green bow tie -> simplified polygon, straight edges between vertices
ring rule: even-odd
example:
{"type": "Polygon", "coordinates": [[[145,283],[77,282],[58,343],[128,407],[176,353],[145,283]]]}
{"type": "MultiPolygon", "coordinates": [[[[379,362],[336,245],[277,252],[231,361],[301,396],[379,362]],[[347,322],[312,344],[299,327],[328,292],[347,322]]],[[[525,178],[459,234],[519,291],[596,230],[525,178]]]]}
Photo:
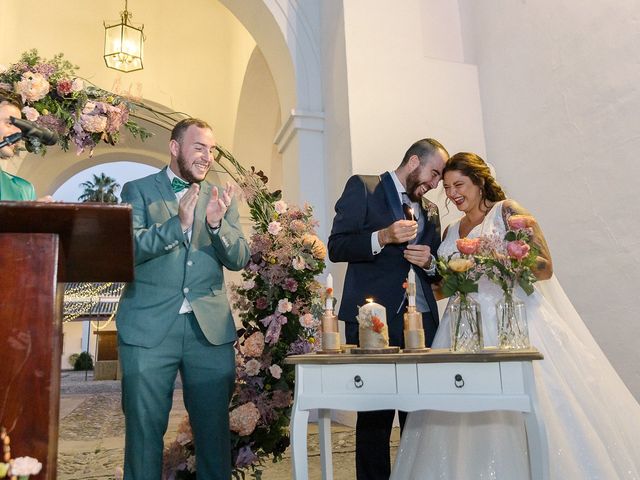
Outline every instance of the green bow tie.
{"type": "Polygon", "coordinates": [[[171,183],[171,186],[174,193],[178,193],[188,188],[191,184],[177,177],[174,177],[171,183]]]}

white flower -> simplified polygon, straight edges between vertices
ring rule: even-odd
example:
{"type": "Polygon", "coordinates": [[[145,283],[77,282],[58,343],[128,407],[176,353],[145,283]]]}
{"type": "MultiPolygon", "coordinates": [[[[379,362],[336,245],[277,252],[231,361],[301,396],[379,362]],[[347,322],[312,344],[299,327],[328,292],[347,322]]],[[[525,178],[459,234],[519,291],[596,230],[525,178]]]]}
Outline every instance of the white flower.
{"type": "Polygon", "coordinates": [[[124,472],[122,467],[118,466],[116,468],[115,466],[114,474],[115,480],[122,480],[124,477],[124,472]]]}
{"type": "Polygon", "coordinates": [[[277,309],[280,313],[284,313],[291,312],[293,305],[287,298],[279,300],[277,309]]]}
{"type": "Polygon", "coordinates": [[[282,369],[279,365],[275,364],[274,364],[269,367],[269,370],[271,374],[275,379],[279,379],[280,378],[282,373],[282,369]]]}
{"type": "Polygon", "coordinates": [[[316,325],[316,321],[315,319],[311,313],[306,313],[299,318],[299,322],[303,327],[307,328],[311,328],[316,325]]]}
{"type": "Polygon", "coordinates": [[[282,200],[278,200],[280,201],[275,202],[274,206],[275,210],[278,214],[282,214],[286,212],[288,207],[288,205],[282,200]]]}
{"type": "Polygon", "coordinates": [[[281,222],[273,221],[269,223],[268,228],[268,232],[273,235],[276,235],[281,231],[282,227],[280,223],[281,222]]]}
{"type": "Polygon", "coordinates": [[[95,103],[91,101],[87,101],[82,111],[83,114],[90,114],[95,110],[96,106],[96,104],[95,103]]]}
{"type": "Polygon", "coordinates": [[[8,66],[4,64],[0,64],[0,74],[5,73],[9,68],[8,66]]]}
{"type": "Polygon", "coordinates": [[[245,370],[248,376],[255,376],[259,373],[261,365],[259,361],[255,359],[250,359],[252,360],[247,361],[245,365],[245,370]]]}
{"type": "Polygon", "coordinates": [[[73,80],[71,87],[71,91],[74,92],[78,92],[83,90],[84,88],[84,83],[82,79],[78,78],[77,78],[73,80]]]}
{"type": "Polygon", "coordinates": [[[50,85],[47,79],[41,73],[24,72],[22,76],[22,80],[16,83],[16,92],[21,95],[23,102],[33,102],[41,99],[45,97],[49,91],[50,85]]]}
{"type": "Polygon", "coordinates": [[[11,475],[19,477],[23,476],[36,475],[41,471],[42,465],[36,458],[28,457],[21,457],[14,459],[11,468],[11,475]]]}
{"type": "Polygon", "coordinates": [[[22,112],[27,120],[31,121],[33,122],[37,120],[40,115],[38,111],[35,108],[26,106],[22,109],[22,112]]]}
{"type": "Polygon", "coordinates": [[[250,290],[254,288],[255,287],[255,283],[254,279],[250,279],[243,282],[242,287],[245,290],[250,290]]]}
{"type": "Polygon", "coordinates": [[[306,266],[305,260],[300,256],[296,256],[292,261],[292,265],[294,269],[299,271],[304,269],[306,266]]]}

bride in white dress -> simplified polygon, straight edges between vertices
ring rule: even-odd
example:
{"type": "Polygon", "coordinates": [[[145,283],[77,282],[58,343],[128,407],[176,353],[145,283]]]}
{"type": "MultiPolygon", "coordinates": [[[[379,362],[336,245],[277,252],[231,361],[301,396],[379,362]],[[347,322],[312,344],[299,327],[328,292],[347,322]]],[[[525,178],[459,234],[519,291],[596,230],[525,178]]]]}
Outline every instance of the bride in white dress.
{"type": "MultiPolygon", "coordinates": [[[[543,353],[545,360],[533,362],[540,407],[548,438],[551,480],[640,479],[640,407],[600,349],[555,278],[552,274],[551,260],[541,231],[535,223],[534,237],[540,253],[536,275],[542,281],[536,282],[534,294],[527,296],[520,288],[516,293],[526,304],[531,344],[543,353]]],[[[521,414],[513,412],[454,413],[431,411],[409,413],[391,477],[396,480],[423,479],[463,480],[490,479],[518,480],[530,478],[524,422],[521,414]]],[[[513,201],[506,198],[482,159],[475,154],[459,153],[450,158],[444,170],[444,185],[447,196],[465,216],[448,227],[437,255],[447,256],[455,252],[457,238],[494,234],[504,237],[506,219],[513,214],[529,214],[513,201]]],[[[480,281],[478,294],[471,294],[480,303],[485,346],[498,344],[495,305],[502,295],[502,289],[483,277],[480,281]]],[[[435,348],[450,348],[450,320],[446,314],[441,322],[433,344],[435,348]]]]}

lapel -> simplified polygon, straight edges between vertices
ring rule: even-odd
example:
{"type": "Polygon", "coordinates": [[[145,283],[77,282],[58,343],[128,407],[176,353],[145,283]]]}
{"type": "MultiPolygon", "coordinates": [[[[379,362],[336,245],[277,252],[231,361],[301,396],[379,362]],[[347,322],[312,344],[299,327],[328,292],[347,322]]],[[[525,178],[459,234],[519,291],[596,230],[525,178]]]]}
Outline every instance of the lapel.
{"type": "Polygon", "coordinates": [[[396,187],[391,176],[387,171],[380,176],[382,186],[386,197],[387,203],[390,207],[395,221],[403,219],[404,217],[401,204],[396,187]]]}
{"type": "Polygon", "coordinates": [[[171,187],[166,171],[168,167],[164,167],[161,171],[157,173],[155,178],[156,186],[171,217],[178,215],[178,201],[171,187]]]}

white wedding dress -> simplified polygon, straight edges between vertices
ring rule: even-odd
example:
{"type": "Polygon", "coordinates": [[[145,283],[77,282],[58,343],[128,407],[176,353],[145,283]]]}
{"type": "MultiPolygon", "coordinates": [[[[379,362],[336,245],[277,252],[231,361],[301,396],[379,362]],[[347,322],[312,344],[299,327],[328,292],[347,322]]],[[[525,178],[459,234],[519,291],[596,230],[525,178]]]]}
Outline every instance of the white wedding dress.
{"type": "MultiPolygon", "coordinates": [[[[548,437],[551,480],[640,479],[640,407],[604,355],[554,277],[549,280],[536,283],[535,292],[529,297],[521,289],[516,293],[526,304],[531,344],[544,354],[544,360],[533,362],[540,408],[548,437]]],[[[409,413],[391,477],[395,480],[423,479],[462,480],[492,479],[521,480],[530,478],[524,422],[521,413],[500,411],[461,414],[431,411],[409,413]]],[[[500,288],[483,278],[474,297],[480,304],[485,345],[496,345],[497,335],[495,304],[503,294],[500,288]]],[[[483,223],[471,230],[469,238],[495,233],[502,237],[505,233],[501,201],[488,213],[483,223]]],[[[445,256],[457,251],[455,242],[459,237],[459,221],[450,226],[437,254],[445,256]]],[[[436,349],[450,347],[450,320],[446,314],[441,322],[433,344],[436,349]]]]}

